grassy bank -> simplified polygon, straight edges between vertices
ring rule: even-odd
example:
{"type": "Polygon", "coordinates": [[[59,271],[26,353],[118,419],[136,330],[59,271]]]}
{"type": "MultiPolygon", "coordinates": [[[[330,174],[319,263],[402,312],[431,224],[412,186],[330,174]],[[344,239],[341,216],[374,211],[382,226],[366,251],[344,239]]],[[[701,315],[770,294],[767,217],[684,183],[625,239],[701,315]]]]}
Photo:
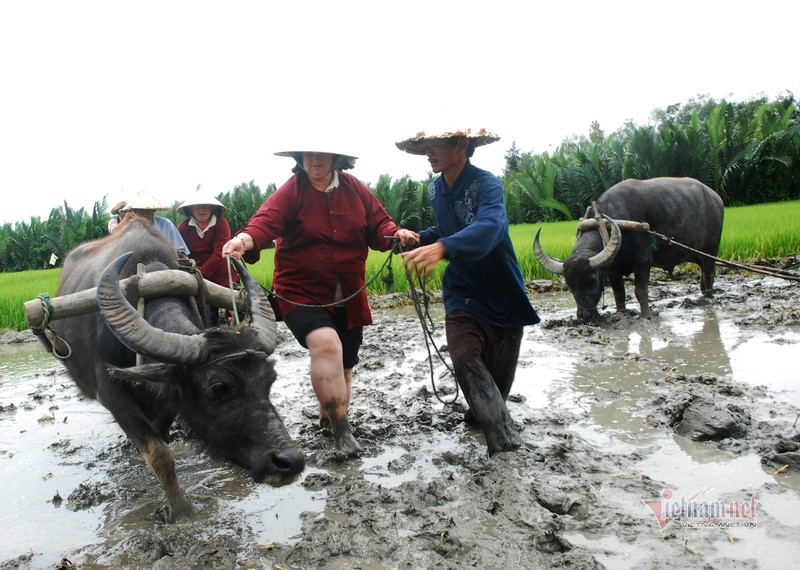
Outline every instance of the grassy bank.
{"type": "MultiPolygon", "coordinates": [[[[778,257],[800,252],[800,201],[730,208],[726,208],[719,258],[742,262],[761,257],[778,257]]],[[[0,273],[0,329],[7,328],[22,330],[29,328],[23,309],[23,303],[43,293],[55,296],[61,273],[60,268],[16,273],[0,273]]],[[[577,221],[512,226],[511,235],[525,280],[555,278],[539,265],[533,254],[532,242],[537,229],[542,229],[541,239],[543,246],[550,255],[562,259],[569,255],[573,247],[577,221]]],[[[367,263],[367,280],[376,277],[367,290],[372,295],[409,291],[407,280],[399,255],[391,256],[391,265],[394,281],[392,285],[383,282],[389,271],[379,272],[389,258],[389,254],[371,251],[367,263]]],[[[273,266],[272,251],[266,250],[260,262],[249,268],[262,285],[271,286],[273,266]]],[[[440,265],[427,282],[431,290],[440,288],[444,264],[440,265]]]]}

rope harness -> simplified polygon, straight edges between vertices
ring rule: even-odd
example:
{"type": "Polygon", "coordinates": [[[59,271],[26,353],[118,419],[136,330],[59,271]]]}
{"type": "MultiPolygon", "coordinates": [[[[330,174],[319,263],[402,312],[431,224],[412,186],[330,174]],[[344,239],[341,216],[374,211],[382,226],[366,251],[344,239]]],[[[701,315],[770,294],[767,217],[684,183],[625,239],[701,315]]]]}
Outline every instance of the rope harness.
{"type": "Polygon", "coordinates": [[[62,360],[69,358],[72,353],[72,348],[64,339],[57,334],[50,322],[50,318],[52,313],[52,307],[49,294],[45,293],[41,293],[37,297],[42,303],[43,318],[41,326],[33,329],[33,332],[38,335],[44,335],[51,348],[51,352],[55,358],[62,360]],[[66,354],[60,354],[56,347],[56,341],[60,341],[66,348],[66,354]]]}
{"type": "MultiPolygon", "coordinates": [[[[446,405],[454,404],[459,396],[459,384],[454,380],[455,392],[451,400],[443,400],[437,389],[435,376],[433,355],[431,349],[431,344],[439,359],[447,369],[451,376],[455,379],[455,373],[437,347],[433,337],[435,326],[429,311],[429,297],[423,276],[418,276],[420,292],[416,289],[410,267],[406,267],[405,271],[414,308],[423,330],[428,359],[432,391],[439,402],[446,405]]],[[[399,241],[394,244],[393,249],[399,247],[399,241]]]]}
{"type": "MultiPolygon", "coordinates": [[[[645,223],[614,220],[614,222],[625,223],[627,229],[635,231],[645,231],[651,236],[650,245],[651,249],[655,249],[659,239],[670,245],[676,246],[692,252],[702,257],[711,259],[720,264],[739,269],[771,276],[792,281],[800,281],[800,276],[787,273],[788,269],[795,269],[800,263],[787,269],[772,269],[741,264],[720,258],[701,251],[681,243],[670,237],[650,229],[649,224],[645,223]]],[[[593,201],[592,206],[595,214],[593,218],[597,223],[604,245],[608,243],[609,239],[608,230],[599,211],[597,204],[593,201]]]]}
{"type": "Polygon", "coordinates": [[[224,355],[198,365],[196,368],[203,368],[229,360],[243,358],[249,356],[260,356],[266,359],[270,356],[265,351],[249,349],[224,355]]]}
{"type": "Polygon", "coordinates": [[[647,230],[652,236],[665,241],[669,244],[677,246],[702,256],[713,260],[717,263],[731,267],[793,281],[800,281],[800,276],[789,274],[786,269],[778,269],[776,270],[741,264],[710,255],[681,243],[663,234],[651,230],[647,230]]]}

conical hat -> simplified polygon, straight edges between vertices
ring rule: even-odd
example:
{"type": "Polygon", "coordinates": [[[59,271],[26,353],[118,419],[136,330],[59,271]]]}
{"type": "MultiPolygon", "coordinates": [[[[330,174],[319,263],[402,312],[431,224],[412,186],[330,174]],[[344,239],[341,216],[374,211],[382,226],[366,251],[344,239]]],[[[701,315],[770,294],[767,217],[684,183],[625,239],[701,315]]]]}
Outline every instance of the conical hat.
{"type": "Polygon", "coordinates": [[[183,202],[177,209],[177,213],[183,215],[190,215],[186,212],[186,208],[199,205],[207,205],[213,208],[216,207],[220,208],[221,213],[225,213],[227,209],[217,198],[208,193],[199,190],[194,192],[192,196],[183,202]]]}
{"type": "Polygon", "coordinates": [[[152,210],[157,211],[170,209],[170,205],[166,205],[156,198],[146,190],[140,190],[131,198],[127,200],[124,206],[118,208],[118,212],[125,212],[129,210],[152,210]]]}

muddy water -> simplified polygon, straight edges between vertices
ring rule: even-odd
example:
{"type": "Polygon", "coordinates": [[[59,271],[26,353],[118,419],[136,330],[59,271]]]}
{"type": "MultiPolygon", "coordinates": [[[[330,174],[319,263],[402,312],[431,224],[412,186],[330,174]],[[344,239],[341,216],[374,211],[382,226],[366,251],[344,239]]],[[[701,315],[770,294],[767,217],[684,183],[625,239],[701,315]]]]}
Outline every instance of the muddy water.
{"type": "MultiPolygon", "coordinates": [[[[8,531],[0,542],[0,568],[51,568],[65,556],[85,568],[140,567],[183,568],[171,548],[223,568],[280,560],[284,567],[394,567],[419,555],[419,533],[410,525],[375,540],[395,546],[392,565],[378,545],[342,551],[343,529],[359,520],[372,532],[400,511],[380,512],[380,504],[390,504],[395,491],[412,502],[418,488],[432,493],[425,517],[437,512],[435,489],[444,481],[469,481],[487,467],[504,473],[498,487],[463,485],[464,501],[447,507],[446,517],[462,526],[452,530],[453,551],[438,547],[414,566],[479,564],[505,555],[491,544],[509,540],[509,522],[473,507],[499,500],[499,488],[552,486],[568,494],[584,484],[578,473],[593,472],[586,458],[596,451],[600,471],[611,471],[611,478],[591,480],[591,497],[578,495],[598,521],[609,514],[633,521],[610,530],[577,517],[558,534],[571,548],[573,567],[591,560],[608,568],[652,567],[661,548],[667,558],[691,552],[695,563],[717,565],[720,560],[762,568],[777,567],[800,557],[800,476],[795,472],[776,474],[775,466],[762,463],[763,448],[731,442],[728,448],[687,439],[660,420],[659,406],[683,388],[682,377],[716,378],[744,386],[753,424],[792,425],[800,397],[796,358],[800,329],[773,326],[763,296],[741,291],[717,304],[696,304],[694,291],[673,290],[653,302],[660,314],[654,320],[622,319],[600,328],[575,325],[570,319],[575,309],[566,293],[537,294],[533,300],[546,322],[527,329],[509,409],[523,427],[524,450],[487,461],[481,435],[449,420],[449,407],[430,397],[427,351],[409,310],[376,311],[376,327],[369,331],[354,382],[354,426],[367,452],[358,460],[341,461],[327,451],[332,440],[314,426],[315,403],[306,379],[308,358],[285,332],[275,356],[280,378],[272,398],[310,460],[300,483],[276,489],[253,484],[244,473],[196,452],[179,438],[173,445],[180,479],[199,508],[197,519],[185,525],[159,525],[152,516],[164,498],[141,460],[102,406],[81,399],[58,362],[35,344],[0,346],[0,527],[8,531]],[[700,492],[711,500],[757,498],[761,509],[758,529],[731,529],[721,536],[697,528],[678,535],[684,546],[665,540],[642,501],[657,500],[665,487],[684,497],[700,492]],[[542,468],[550,441],[567,434],[578,456],[564,474],[542,468]],[[487,552],[458,559],[458,550],[477,540],[487,552]],[[193,535],[197,542],[180,549],[168,541],[178,535],[193,535]],[[407,417],[435,428],[419,431],[407,417]],[[213,543],[216,559],[198,545],[213,543]],[[334,528],[319,546],[320,530],[334,528]],[[614,480],[634,482],[615,489],[614,480]]],[[[551,558],[528,537],[519,541],[521,564],[564,564],[565,558],[551,558]]],[[[542,509],[521,491],[516,501],[525,513],[517,527],[531,527],[542,509]]],[[[453,397],[452,379],[444,377],[435,384],[445,401],[453,397]]],[[[435,342],[445,342],[440,327],[435,342]]]]}

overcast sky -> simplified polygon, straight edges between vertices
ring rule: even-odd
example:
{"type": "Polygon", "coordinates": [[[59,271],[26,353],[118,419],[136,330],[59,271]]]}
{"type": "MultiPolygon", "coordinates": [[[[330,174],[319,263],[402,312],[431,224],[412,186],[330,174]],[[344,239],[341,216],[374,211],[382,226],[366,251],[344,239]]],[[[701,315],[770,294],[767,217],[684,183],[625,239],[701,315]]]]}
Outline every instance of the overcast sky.
{"type": "Polygon", "coordinates": [[[785,26],[796,20],[796,3],[782,0],[749,3],[710,0],[624,1],[420,0],[261,1],[257,2],[12,0],[0,2],[0,188],[4,201],[0,222],[26,221],[64,203],[89,209],[106,195],[111,205],[124,195],[145,188],[168,203],[185,198],[199,185],[214,195],[251,180],[262,187],[289,178],[292,161],[272,154],[303,145],[360,156],[353,174],[373,184],[382,173],[424,179],[429,171],[426,159],[401,153],[393,143],[421,131],[459,126],[495,130],[503,139],[476,152],[474,164],[501,174],[504,154],[514,141],[520,150],[540,153],[555,148],[567,135],[586,134],[594,120],[609,134],[631,119],[641,126],[648,123],[651,111],[704,94],[740,102],[761,94],[772,98],[788,91],[800,96],[796,35],[785,26]]]}

